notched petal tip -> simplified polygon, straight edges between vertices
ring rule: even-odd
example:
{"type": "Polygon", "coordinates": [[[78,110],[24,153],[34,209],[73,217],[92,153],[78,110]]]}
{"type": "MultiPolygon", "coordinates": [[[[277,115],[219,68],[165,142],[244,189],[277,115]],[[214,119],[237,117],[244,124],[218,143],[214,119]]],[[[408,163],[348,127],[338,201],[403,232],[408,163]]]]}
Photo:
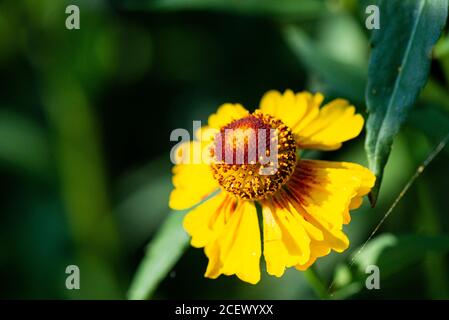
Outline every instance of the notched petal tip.
{"type": "Polygon", "coordinates": [[[348,223],[350,218],[349,210],[359,207],[363,196],[369,192],[374,183],[374,176],[368,169],[356,164],[344,162],[335,162],[312,160],[301,160],[298,164],[296,169],[283,194],[276,196],[275,205],[263,207],[264,219],[264,254],[269,275],[281,276],[286,268],[293,266],[299,270],[305,270],[313,264],[317,258],[327,255],[332,250],[340,253],[346,250],[350,244],[349,240],[343,231],[343,224],[348,223]],[[295,256],[292,238],[297,237],[303,234],[309,239],[306,243],[309,253],[305,259],[288,260],[295,256]],[[307,233],[303,233],[291,225],[299,220],[307,233]]]}

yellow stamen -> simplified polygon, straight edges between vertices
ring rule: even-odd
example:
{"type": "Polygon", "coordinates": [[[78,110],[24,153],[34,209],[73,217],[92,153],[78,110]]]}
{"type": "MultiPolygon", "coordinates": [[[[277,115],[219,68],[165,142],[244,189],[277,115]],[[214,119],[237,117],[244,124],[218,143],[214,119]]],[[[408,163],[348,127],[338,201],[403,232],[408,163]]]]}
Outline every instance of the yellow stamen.
{"type": "Polygon", "coordinates": [[[214,142],[214,147],[211,152],[215,159],[211,165],[214,177],[223,189],[243,199],[254,200],[264,199],[273,194],[285,184],[294,171],[297,159],[296,150],[296,143],[292,131],[282,121],[271,116],[256,111],[255,113],[225,125],[216,136],[214,142]]]}

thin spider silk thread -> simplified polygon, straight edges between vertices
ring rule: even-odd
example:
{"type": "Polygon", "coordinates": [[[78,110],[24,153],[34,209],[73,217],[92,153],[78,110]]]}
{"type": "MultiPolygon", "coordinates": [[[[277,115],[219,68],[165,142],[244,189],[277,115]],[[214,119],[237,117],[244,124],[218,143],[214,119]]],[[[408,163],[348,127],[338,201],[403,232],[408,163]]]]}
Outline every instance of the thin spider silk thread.
{"type": "MultiPolygon", "coordinates": [[[[408,191],[413,184],[416,180],[423,172],[428,165],[435,159],[438,154],[442,151],[449,141],[449,132],[441,141],[429,154],[422,164],[418,167],[414,174],[406,184],[398,196],[394,201],[390,207],[380,221],[373,230],[367,239],[356,253],[351,260],[349,264],[349,268],[351,268],[365,248],[367,244],[374,236],[385,221],[390,215],[400,201],[408,191]]],[[[335,294],[331,292],[334,286],[334,279],[328,289],[328,293],[331,297],[335,294]]]]}

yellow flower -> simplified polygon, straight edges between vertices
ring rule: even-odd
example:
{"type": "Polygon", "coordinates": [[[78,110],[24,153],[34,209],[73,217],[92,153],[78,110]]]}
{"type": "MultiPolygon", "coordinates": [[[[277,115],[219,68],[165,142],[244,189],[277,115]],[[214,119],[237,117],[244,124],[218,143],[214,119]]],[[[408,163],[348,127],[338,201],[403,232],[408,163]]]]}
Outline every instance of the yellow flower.
{"type": "Polygon", "coordinates": [[[349,210],[360,207],[363,196],[367,194],[374,184],[375,178],[369,170],[358,164],[300,159],[299,149],[336,150],[345,142],[355,137],[362,131],[364,120],[346,100],[336,99],[321,107],[323,96],[306,92],[296,93],[288,90],[283,94],[272,90],[263,96],[258,110],[251,114],[239,104],[223,104],[208,120],[208,124],[196,133],[196,141],[185,143],[176,150],[178,159],[192,159],[195,152],[198,160],[198,149],[202,155],[201,160],[194,163],[184,161],[173,168],[173,179],[174,189],[170,196],[170,207],[177,210],[193,208],[184,218],[184,228],[191,236],[191,246],[203,248],[209,260],[205,276],[209,278],[217,278],[220,274],[235,275],[242,280],[254,284],[260,280],[260,260],[263,240],[263,253],[268,274],[280,277],[289,266],[304,271],[315,262],[317,258],[327,255],[331,250],[342,252],[349,246],[349,240],[341,229],[351,221],[349,210]],[[264,148],[251,142],[248,130],[257,134],[264,130],[276,133],[275,137],[269,135],[264,148]],[[262,207],[263,238],[260,232],[256,203],[262,207]],[[244,158],[236,163],[236,154],[243,150],[244,158]],[[250,151],[257,154],[256,161],[249,159],[250,151]],[[267,161],[274,149],[277,153],[275,158],[267,161]],[[264,173],[261,169],[267,169],[269,173],[264,173]]]}

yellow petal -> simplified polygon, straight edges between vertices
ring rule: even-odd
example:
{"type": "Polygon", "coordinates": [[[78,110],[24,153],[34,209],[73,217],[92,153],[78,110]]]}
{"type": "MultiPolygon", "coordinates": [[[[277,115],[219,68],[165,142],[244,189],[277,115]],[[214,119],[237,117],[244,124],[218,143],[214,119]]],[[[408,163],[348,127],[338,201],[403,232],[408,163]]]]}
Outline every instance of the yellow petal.
{"type": "Polygon", "coordinates": [[[291,211],[296,211],[298,216],[303,218],[302,223],[310,238],[310,258],[306,261],[299,261],[295,264],[296,268],[303,270],[312,264],[317,258],[329,253],[331,249],[342,253],[349,245],[349,241],[343,231],[343,224],[348,223],[350,219],[349,210],[359,204],[363,195],[367,194],[374,184],[374,175],[367,169],[359,165],[350,163],[307,160],[300,160],[294,173],[288,182],[285,190],[276,197],[283,199],[280,203],[288,202],[292,208],[291,211]]]}
{"type": "Polygon", "coordinates": [[[222,210],[225,206],[227,201],[229,201],[228,196],[225,192],[220,192],[220,193],[201,204],[188,213],[186,215],[183,222],[183,227],[192,238],[191,241],[191,245],[198,248],[204,247],[215,239],[217,233],[221,231],[223,224],[219,220],[222,215],[222,210]]]}
{"type": "Polygon", "coordinates": [[[282,120],[285,124],[291,128],[296,137],[297,143],[300,148],[309,149],[334,150],[339,148],[342,143],[355,137],[362,131],[364,121],[361,115],[355,113],[355,108],[349,104],[346,100],[338,99],[330,102],[320,109],[323,97],[320,93],[313,95],[307,92],[303,92],[295,94],[290,90],[287,90],[282,94],[277,91],[269,91],[263,97],[260,104],[260,109],[263,113],[267,113],[282,120]]]}
{"type": "Polygon", "coordinates": [[[208,121],[208,126],[211,128],[219,129],[235,120],[237,120],[246,116],[250,113],[240,104],[233,104],[227,103],[220,106],[215,114],[210,115],[208,121]]]}
{"type": "Polygon", "coordinates": [[[343,223],[343,214],[349,207],[354,198],[362,196],[369,192],[374,183],[375,177],[368,169],[356,164],[341,162],[335,162],[312,160],[301,160],[298,165],[293,176],[288,183],[288,190],[298,199],[307,214],[308,214],[332,228],[339,228],[343,223]]]}
{"type": "Polygon", "coordinates": [[[322,242],[320,242],[312,241],[310,247],[311,245],[311,253],[310,257],[308,261],[302,264],[296,264],[295,268],[301,271],[307,270],[316,260],[318,258],[326,255],[330,253],[330,248],[327,246],[322,242]]]}
{"type": "Polygon", "coordinates": [[[220,132],[219,129],[215,128],[212,128],[208,126],[202,126],[202,127],[198,129],[195,133],[195,136],[198,141],[203,141],[201,142],[210,144],[209,143],[213,142],[214,139],[217,133],[218,134],[220,132]]]}
{"type": "Polygon", "coordinates": [[[169,200],[169,207],[175,210],[181,210],[190,208],[203,200],[220,187],[214,179],[209,165],[206,164],[201,154],[206,154],[205,149],[205,145],[197,141],[183,143],[176,151],[177,155],[177,161],[182,164],[175,165],[172,170],[173,174],[172,182],[175,189],[171,192],[169,200]]]}
{"type": "Polygon", "coordinates": [[[278,277],[282,276],[286,268],[308,261],[310,256],[310,238],[304,227],[304,223],[303,219],[293,208],[276,206],[267,203],[263,205],[264,249],[264,257],[266,261],[267,268],[267,272],[278,277]]]}
{"type": "Polygon", "coordinates": [[[211,278],[216,278],[221,274],[230,275],[234,274],[242,280],[254,284],[260,280],[260,268],[259,264],[261,252],[261,241],[256,209],[253,202],[245,201],[238,201],[237,205],[233,208],[229,208],[221,213],[228,216],[223,227],[214,241],[206,246],[205,251],[209,259],[208,267],[204,276],[211,278]]]}
{"type": "Polygon", "coordinates": [[[355,108],[349,104],[346,100],[341,99],[337,99],[332,101],[320,109],[319,115],[313,119],[310,123],[301,130],[294,130],[297,140],[298,145],[302,148],[329,150],[334,150],[339,148],[343,142],[351,139],[359,135],[363,127],[364,121],[363,117],[359,114],[355,114],[355,108]]]}
{"type": "Polygon", "coordinates": [[[284,94],[274,90],[273,90],[266,93],[262,98],[260,104],[260,109],[262,113],[269,114],[281,120],[293,130],[295,128],[299,128],[305,125],[318,115],[319,105],[322,101],[322,97],[319,93],[315,96],[307,92],[303,92],[295,94],[290,90],[286,90],[284,94]]]}

